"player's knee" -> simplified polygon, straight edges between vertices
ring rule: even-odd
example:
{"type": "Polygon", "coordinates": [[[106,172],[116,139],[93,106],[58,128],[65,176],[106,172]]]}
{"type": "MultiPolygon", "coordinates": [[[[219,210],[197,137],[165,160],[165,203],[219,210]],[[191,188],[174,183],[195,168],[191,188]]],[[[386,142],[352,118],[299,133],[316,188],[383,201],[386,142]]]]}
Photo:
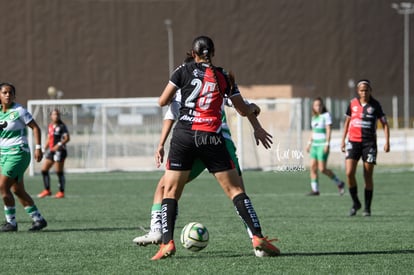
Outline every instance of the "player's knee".
{"type": "Polygon", "coordinates": [[[347,178],[349,179],[350,178],[354,178],[355,176],[355,171],[353,170],[346,170],[346,172],[345,173],[347,178]]]}

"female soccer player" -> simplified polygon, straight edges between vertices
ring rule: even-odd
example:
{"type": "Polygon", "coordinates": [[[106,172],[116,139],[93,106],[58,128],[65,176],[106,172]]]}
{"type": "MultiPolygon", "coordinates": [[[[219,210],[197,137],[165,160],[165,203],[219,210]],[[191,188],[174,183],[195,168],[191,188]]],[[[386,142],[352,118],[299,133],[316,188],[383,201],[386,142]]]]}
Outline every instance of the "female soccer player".
{"type": "Polygon", "coordinates": [[[312,133],[307,145],[306,150],[310,155],[310,168],[311,192],[307,195],[314,196],[319,196],[320,192],[319,192],[318,169],[322,173],[329,177],[338,188],[340,196],[344,194],[344,184],[331,170],[327,168],[327,162],[330,148],[331,130],[332,121],[330,113],[327,110],[323,102],[322,98],[318,97],[313,101],[312,110],[313,115],[311,121],[312,133]]]}
{"type": "MultiPolygon", "coordinates": [[[[161,203],[163,198],[164,186],[163,176],[159,181],[154,194],[153,205],[151,209],[151,214],[150,231],[145,235],[134,238],[133,242],[139,245],[145,246],[149,244],[156,244],[160,243],[162,238],[161,227],[161,203]]],[[[164,155],[164,145],[175,121],[176,121],[179,116],[179,109],[181,105],[179,101],[181,97],[180,93],[178,92],[174,100],[170,105],[164,117],[164,121],[159,145],[155,154],[156,166],[159,167],[163,161],[164,155]]],[[[236,148],[231,138],[230,130],[228,127],[224,110],[223,110],[221,134],[222,132],[226,145],[226,147],[232,159],[235,164],[243,186],[243,182],[236,152],[236,148]]],[[[254,135],[257,142],[261,142],[266,149],[270,148],[272,143],[272,136],[263,129],[255,114],[248,116],[254,130],[254,135]]],[[[188,183],[194,179],[204,171],[205,165],[198,159],[195,159],[189,176],[188,183]]],[[[259,257],[268,255],[261,253],[256,253],[259,257]]],[[[248,232],[250,237],[252,237],[249,231],[248,232]]]]}
{"type": "Polygon", "coordinates": [[[376,162],[377,150],[377,137],[376,132],[378,119],[382,123],[385,138],[384,151],[390,152],[389,135],[389,127],[385,115],[379,102],[371,96],[372,88],[370,80],[364,79],[357,82],[357,86],[358,97],[352,99],[347,109],[341,146],[341,150],[346,153],[346,173],[349,190],[353,203],[349,216],[354,216],[361,207],[360,201],[358,197],[356,177],[355,177],[358,160],[362,157],[363,163],[363,172],[365,184],[364,196],[365,200],[365,208],[363,214],[365,216],[371,216],[371,205],[373,194],[373,173],[376,162]],[[348,143],[345,145],[345,140],[348,135],[348,143]]]}
{"type": "Polygon", "coordinates": [[[18,103],[14,102],[16,95],[16,89],[11,83],[0,83],[0,99],[1,103],[0,120],[0,165],[1,169],[0,182],[0,192],[2,196],[6,221],[0,228],[0,232],[11,232],[19,230],[16,220],[16,215],[15,200],[12,192],[17,196],[20,202],[33,221],[29,231],[37,231],[46,227],[47,223],[39,211],[30,195],[26,192],[24,184],[24,173],[30,162],[30,153],[27,136],[27,125],[33,130],[35,145],[34,157],[37,162],[40,162],[42,158],[41,143],[41,131],[37,124],[30,113],[18,103]]]}
{"type": "Polygon", "coordinates": [[[41,170],[44,184],[44,189],[41,193],[36,196],[39,198],[43,198],[47,196],[51,196],[50,183],[50,178],[49,171],[51,167],[55,164],[55,170],[58,178],[59,186],[59,191],[56,193],[55,198],[64,198],[65,186],[64,164],[67,156],[66,144],[69,142],[70,138],[68,130],[65,124],[61,119],[60,113],[58,109],[54,109],[50,114],[51,122],[48,126],[48,133],[46,142],[45,147],[45,159],[41,170]]]}
{"type": "Polygon", "coordinates": [[[252,241],[254,250],[264,251],[270,256],[277,256],[281,252],[267,238],[262,235],[260,223],[252,204],[240,182],[238,174],[223,141],[223,137],[220,132],[221,124],[221,113],[224,97],[230,97],[237,111],[244,116],[253,114],[258,111],[255,106],[246,104],[237,88],[231,83],[227,74],[222,69],[212,65],[211,60],[214,54],[214,45],[212,40],[205,36],[200,36],[193,41],[192,52],[195,62],[185,63],[175,70],[159,99],[160,106],[164,106],[170,103],[178,89],[181,89],[181,103],[180,116],[174,129],[164,177],[164,194],[162,202],[162,243],[158,252],[151,259],[157,260],[169,257],[175,253],[175,245],[173,240],[175,223],[179,198],[188,179],[194,160],[199,158],[218,181],[228,197],[232,200],[238,213],[253,235],[252,241]]]}
{"type": "MultiPolygon", "coordinates": [[[[133,242],[139,245],[145,246],[149,244],[156,244],[160,243],[162,238],[161,227],[161,203],[163,198],[164,188],[163,177],[160,178],[154,193],[153,204],[151,210],[150,230],[147,234],[134,238],[133,242]]],[[[174,123],[179,118],[179,110],[181,106],[181,94],[178,90],[172,102],[171,102],[165,115],[159,144],[155,154],[156,167],[159,168],[164,158],[164,146],[170,132],[174,123]]],[[[236,153],[236,148],[231,138],[230,128],[228,127],[224,107],[222,113],[222,123],[221,132],[223,136],[228,150],[232,159],[235,164],[243,185],[243,180],[241,176],[241,171],[236,153]]],[[[258,113],[248,116],[248,118],[254,130],[254,135],[258,146],[260,141],[266,149],[270,149],[272,142],[272,136],[263,129],[257,118],[258,113]]],[[[206,167],[201,161],[200,159],[196,159],[192,167],[189,177],[188,182],[192,181],[202,173],[206,167]]],[[[192,62],[194,60],[190,51],[187,55],[184,63],[192,62]]],[[[229,100],[226,100],[226,105],[231,106],[229,100]]],[[[249,231],[250,238],[252,237],[249,231]]],[[[256,255],[263,255],[263,253],[259,254],[256,255]]]]}

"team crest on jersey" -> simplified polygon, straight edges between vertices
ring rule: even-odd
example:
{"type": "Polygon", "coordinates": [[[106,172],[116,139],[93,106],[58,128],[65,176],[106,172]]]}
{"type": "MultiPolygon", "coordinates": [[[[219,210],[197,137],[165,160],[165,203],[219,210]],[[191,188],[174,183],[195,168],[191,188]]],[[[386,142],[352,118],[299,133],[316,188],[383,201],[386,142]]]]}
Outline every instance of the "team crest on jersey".
{"type": "Polygon", "coordinates": [[[192,76],[198,77],[202,77],[204,76],[204,72],[198,69],[194,69],[192,73],[194,75],[192,76]]]}
{"type": "Polygon", "coordinates": [[[11,112],[9,115],[9,119],[11,120],[15,120],[18,116],[18,113],[16,112],[11,112]]]}
{"type": "Polygon", "coordinates": [[[357,112],[358,110],[358,106],[353,106],[352,108],[353,112],[357,112]]]}
{"type": "Polygon", "coordinates": [[[370,106],[370,107],[367,108],[367,113],[369,114],[373,114],[375,110],[374,108],[370,106]]]}

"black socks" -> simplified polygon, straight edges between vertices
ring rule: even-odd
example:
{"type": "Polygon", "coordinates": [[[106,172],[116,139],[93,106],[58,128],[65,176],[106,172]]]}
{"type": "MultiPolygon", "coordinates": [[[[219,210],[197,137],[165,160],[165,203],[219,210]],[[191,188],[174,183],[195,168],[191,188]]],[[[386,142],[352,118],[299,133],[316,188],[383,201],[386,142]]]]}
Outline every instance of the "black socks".
{"type": "Polygon", "coordinates": [[[162,200],[162,209],[161,207],[162,215],[162,241],[165,245],[166,244],[171,240],[173,240],[175,223],[178,211],[178,205],[177,200],[169,198],[167,198],[162,200]]]}
{"type": "Polygon", "coordinates": [[[42,171],[43,180],[44,184],[44,188],[47,190],[50,190],[50,176],[48,171],[42,171]]]}
{"type": "Polygon", "coordinates": [[[241,193],[233,198],[233,202],[237,212],[251,232],[254,235],[261,237],[263,237],[259,220],[251,202],[249,198],[245,193],[241,193]]]}

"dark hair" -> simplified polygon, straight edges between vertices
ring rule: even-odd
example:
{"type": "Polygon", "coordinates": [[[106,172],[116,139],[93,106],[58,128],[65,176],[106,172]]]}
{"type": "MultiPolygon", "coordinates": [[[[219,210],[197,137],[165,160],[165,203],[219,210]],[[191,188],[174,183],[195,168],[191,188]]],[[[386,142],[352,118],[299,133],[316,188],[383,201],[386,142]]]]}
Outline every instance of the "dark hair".
{"type": "Polygon", "coordinates": [[[4,87],[5,86],[7,86],[11,88],[11,91],[13,95],[16,95],[16,89],[14,85],[10,83],[6,82],[2,82],[1,84],[0,82],[0,89],[4,87]]]}
{"type": "Polygon", "coordinates": [[[192,45],[192,51],[197,55],[201,57],[206,60],[209,66],[212,70],[214,79],[217,85],[217,88],[220,94],[224,97],[225,97],[225,95],[221,90],[217,77],[216,73],[216,69],[213,65],[211,59],[212,56],[214,56],[215,49],[213,40],[209,37],[205,36],[199,36],[194,39],[192,45]]]}
{"type": "Polygon", "coordinates": [[[50,115],[52,115],[53,112],[56,112],[58,116],[58,123],[60,124],[64,124],[62,120],[61,119],[61,114],[58,108],[55,108],[50,111],[50,115]]]}
{"type": "Polygon", "coordinates": [[[357,81],[356,87],[358,87],[360,85],[364,84],[368,86],[371,91],[372,89],[372,88],[370,80],[366,79],[361,79],[357,81]]]}
{"type": "MultiPolygon", "coordinates": [[[[313,102],[317,101],[321,101],[320,102],[322,106],[321,114],[328,112],[327,108],[326,107],[322,98],[320,97],[316,97],[313,101],[313,102]]],[[[312,112],[314,116],[316,114],[312,106],[312,112]]]]}
{"type": "Polygon", "coordinates": [[[210,38],[206,36],[199,36],[194,39],[192,45],[192,49],[198,56],[203,57],[210,59],[214,54],[215,49],[214,48],[214,44],[211,38],[210,38]]]}
{"type": "Polygon", "coordinates": [[[191,53],[191,49],[190,51],[186,53],[186,56],[184,60],[184,63],[188,63],[194,60],[194,58],[191,53]]]}

